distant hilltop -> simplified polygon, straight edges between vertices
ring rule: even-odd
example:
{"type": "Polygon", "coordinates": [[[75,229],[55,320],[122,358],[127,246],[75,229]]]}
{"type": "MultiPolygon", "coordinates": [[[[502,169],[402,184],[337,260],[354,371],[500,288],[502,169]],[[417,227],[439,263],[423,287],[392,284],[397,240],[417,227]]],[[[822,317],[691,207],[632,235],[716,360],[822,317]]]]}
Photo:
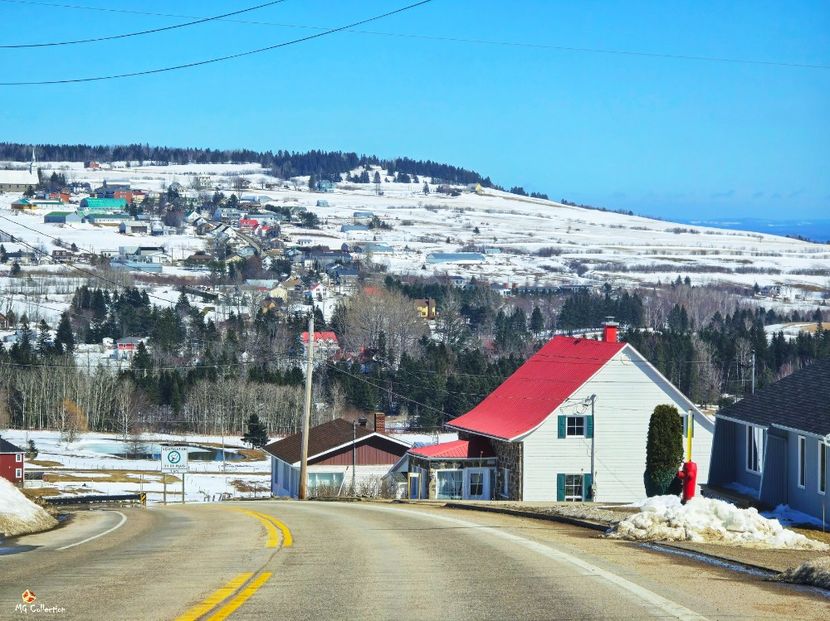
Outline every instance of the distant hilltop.
{"type": "Polygon", "coordinates": [[[475,171],[430,160],[416,160],[406,157],[383,159],[373,155],[359,155],[353,152],[313,150],[304,152],[293,152],[285,150],[270,151],[257,151],[246,149],[229,150],[152,146],[145,144],[113,145],[55,144],[32,144],[0,142],[0,160],[17,161],[29,161],[35,148],[38,160],[53,162],[135,162],[142,166],[150,163],[163,164],[191,164],[257,163],[270,170],[274,176],[286,179],[296,176],[313,175],[318,179],[340,181],[340,174],[347,173],[360,167],[379,166],[392,174],[397,172],[431,177],[436,182],[463,184],[478,183],[486,187],[495,187],[489,177],[484,177],[475,171]]]}

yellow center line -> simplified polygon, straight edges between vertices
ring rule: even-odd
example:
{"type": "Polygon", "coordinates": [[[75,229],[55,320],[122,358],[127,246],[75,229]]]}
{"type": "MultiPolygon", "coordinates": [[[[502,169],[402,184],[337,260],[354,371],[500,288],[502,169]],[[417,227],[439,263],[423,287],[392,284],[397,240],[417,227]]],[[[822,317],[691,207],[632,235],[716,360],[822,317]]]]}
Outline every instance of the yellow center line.
{"type": "Polygon", "coordinates": [[[258,576],[245,588],[237,595],[215,613],[208,618],[208,621],[222,621],[228,617],[247,601],[250,597],[254,595],[271,576],[272,572],[263,572],[258,576]]]}
{"type": "Polygon", "coordinates": [[[188,610],[180,616],[176,618],[176,621],[194,621],[211,610],[235,592],[247,581],[253,576],[253,573],[241,573],[221,588],[217,590],[201,602],[188,610]]]}
{"type": "Polygon", "coordinates": [[[268,536],[265,548],[274,548],[278,546],[279,541],[279,537],[276,526],[264,515],[256,512],[243,509],[238,510],[259,520],[265,528],[268,536]]]}
{"type": "Polygon", "coordinates": [[[293,538],[290,531],[286,525],[275,517],[264,513],[259,513],[259,515],[263,516],[277,527],[281,531],[282,537],[282,547],[291,547],[293,544],[293,538]]]}

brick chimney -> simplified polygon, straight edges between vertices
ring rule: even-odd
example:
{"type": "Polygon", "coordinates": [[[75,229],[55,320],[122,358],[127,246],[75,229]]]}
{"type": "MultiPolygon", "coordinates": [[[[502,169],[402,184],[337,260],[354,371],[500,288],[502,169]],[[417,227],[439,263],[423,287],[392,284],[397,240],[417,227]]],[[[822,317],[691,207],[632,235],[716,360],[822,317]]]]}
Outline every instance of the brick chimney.
{"type": "Polygon", "coordinates": [[[376,412],[374,415],[374,431],[380,433],[385,433],[385,415],[381,412],[376,412]]]}
{"type": "Polygon", "coordinates": [[[618,322],[613,321],[613,317],[607,317],[605,322],[603,324],[603,341],[608,342],[618,342],[618,322]]]}

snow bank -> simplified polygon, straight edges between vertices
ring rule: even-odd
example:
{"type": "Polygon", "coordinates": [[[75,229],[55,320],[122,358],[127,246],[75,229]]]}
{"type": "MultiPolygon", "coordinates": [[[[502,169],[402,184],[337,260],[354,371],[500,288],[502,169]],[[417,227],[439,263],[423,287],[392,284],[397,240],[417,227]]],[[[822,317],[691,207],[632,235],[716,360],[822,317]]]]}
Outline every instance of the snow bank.
{"type": "Polygon", "coordinates": [[[790,568],[778,575],[779,580],[792,583],[816,586],[826,589],[830,589],[830,557],[822,557],[820,558],[806,562],[794,568],[790,568]]]}
{"type": "Polygon", "coordinates": [[[695,497],[684,506],[676,496],[659,496],[648,499],[641,507],[641,511],[625,519],[612,529],[609,536],[622,539],[637,540],[689,541],[707,543],[717,543],[772,548],[827,550],[830,546],[784,528],[778,520],[763,518],[755,508],[742,509],[721,500],[701,497],[695,497]]]}
{"type": "Polygon", "coordinates": [[[0,478],[0,534],[8,537],[37,532],[51,528],[57,525],[57,521],[43,509],[28,499],[6,479],[0,478]]]}

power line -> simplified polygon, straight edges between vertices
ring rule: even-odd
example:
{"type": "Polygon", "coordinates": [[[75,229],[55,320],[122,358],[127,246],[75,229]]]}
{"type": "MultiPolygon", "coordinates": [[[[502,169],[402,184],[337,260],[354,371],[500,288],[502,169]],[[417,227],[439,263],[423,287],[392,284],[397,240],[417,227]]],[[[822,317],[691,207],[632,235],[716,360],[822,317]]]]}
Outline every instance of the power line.
{"type": "MultiPolygon", "coordinates": [[[[454,37],[413,33],[401,33],[366,30],[357,30],[347,27],[349,33],[456,43],[548,50],[567,52],[659,58],[673,60],[681,60],[794,68],[828,70],[830,66],[825,64],[787,62],[743,58],[717,57],[688,54],[675,54],[634,50],[600,48],[577,46],[566,46],[542,43],[454,37]]],[[[33,1],[29,0],[0,0],[6,3],[42,6],[58,8],[98,11],[158,17],[185,19],[197,18],[199,16],[144,11],[129,9],[119,9],[33,1]]],[[[239,24],[325,31],[330,28],[323,26],[282,23],[256,20],[222,19],[222,21],[239,24]]]]}
{"type": "MultiPolygon", "coordinates": [[[[118,288],[122,288],[124,285],[90,270],[78,267],[74,262],[69,261],[64,264],[88,276],[99,279],[113,285],[118,288]]],[[[33,228],[2,215],[0,215],[0,219],[10,222],[35,233],[42,235],[56,241],[60,239],[49,234],[33,228]]],[[[22,240],[18,240],[14,243],[19,243],[29,248],[34,252],[41,254],[51,259],[50,255],[46,252],[22,240]]],[[[159,300],[174,306],[176,302],[147,292],[148,297],[159,300]]],[[[0,229],[0,231],[11,236],[10,232],[0,229]]]]}
{"type": "Polygon", "coordinates": [[[91,82],[149,75],[202,66],[226,61],[253,55],[305,42],[346,30],[367,23],[373,22],[432,2],[432,0],[420,0],[420,1],[394,10],[355,22],[296,39],[264,47],[210,59],[198,61],[160,68],[131,72],[83,78],[75,78],[55,80],[7,82],[0,82],[0,86],[25,86],[48,85],[91,82]]]}
{"type": "Polygon", "coordinates": [[[179,29],[217,20],[267,7],[285,2],[287,0],[273,0],[273,1],[247,8],[215,16],[201,18],[190,22],[129,33],[92,38],[65,41],[19,44],[10,44],[0,45],[0,49],[43,48],[100,42],[134,37],[179,29]]]}

